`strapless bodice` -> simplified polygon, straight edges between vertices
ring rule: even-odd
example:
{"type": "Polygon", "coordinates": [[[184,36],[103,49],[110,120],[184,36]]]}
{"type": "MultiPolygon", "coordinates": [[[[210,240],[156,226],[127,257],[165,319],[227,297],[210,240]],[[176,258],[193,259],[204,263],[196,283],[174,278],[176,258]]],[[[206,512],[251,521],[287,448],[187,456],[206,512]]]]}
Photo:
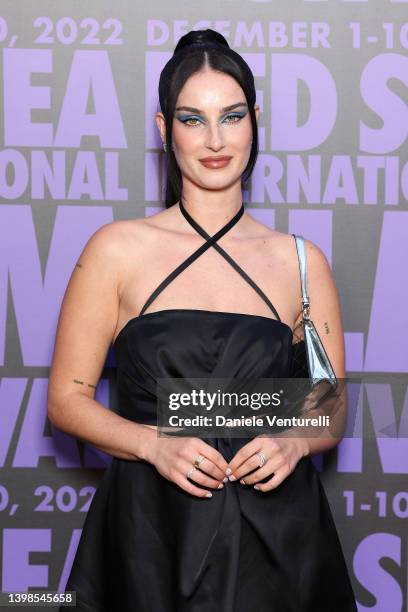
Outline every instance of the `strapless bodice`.
{"type": "Polygon", "coordinates": [[[117,371],[117,386],[119,414],[127,419],[146,424],[157,424],[157,378],[253,378],[284,377],[289,375],[292,352],[292,330],[288,325],[276,319],[258,315],[191,309],[169,309],[149,313],[129,320],[119,333],[113,345],[117,371]]]}

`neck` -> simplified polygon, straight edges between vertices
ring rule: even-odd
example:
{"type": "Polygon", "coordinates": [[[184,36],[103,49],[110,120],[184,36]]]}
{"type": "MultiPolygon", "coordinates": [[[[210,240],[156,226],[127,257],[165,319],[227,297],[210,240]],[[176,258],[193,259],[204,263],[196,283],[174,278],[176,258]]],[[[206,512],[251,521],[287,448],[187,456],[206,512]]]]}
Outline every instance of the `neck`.
{"type": "Polygon", "coordinates": [[[183,192],[178,203],[180,207],[184,207],[188,214],[210,235],[214,234],[231,219],[237,215],[243,205],[242,194],[240,190],[238,198],[225,199],[216,201],[209,198],[207,199],[205,194],[199,201],[191,199],[183,192]]]}

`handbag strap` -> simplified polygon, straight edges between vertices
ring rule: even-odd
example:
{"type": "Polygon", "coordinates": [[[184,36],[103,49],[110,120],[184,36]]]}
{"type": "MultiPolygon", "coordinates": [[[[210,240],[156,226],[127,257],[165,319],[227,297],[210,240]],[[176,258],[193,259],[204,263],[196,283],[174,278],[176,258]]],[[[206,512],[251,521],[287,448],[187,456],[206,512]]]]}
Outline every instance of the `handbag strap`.
{"type": "Polygon", "coordinates": [[[302,308],[303,318],[309,318],[309,309],[310,305],[308,293],[307,289],[307,263],[304,239],[303,235],[291,234],[295,239],[299,264],[301,282],[302,302],[302,308]]]}

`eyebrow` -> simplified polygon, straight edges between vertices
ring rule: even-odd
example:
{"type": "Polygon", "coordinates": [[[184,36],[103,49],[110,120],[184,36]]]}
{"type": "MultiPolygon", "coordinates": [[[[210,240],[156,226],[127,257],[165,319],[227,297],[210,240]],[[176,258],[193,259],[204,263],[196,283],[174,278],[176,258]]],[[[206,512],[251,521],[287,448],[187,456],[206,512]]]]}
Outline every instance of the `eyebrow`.
{"type": "MultiPolygon", "coordinates": [[[[176,111],[180,111],[182,110],[199,114],[201,114],[205,112],[195,107],[184,106],[180,106],[175,109],[176,111]]],[[[245,107],[249,106],[247,104],[243,102],[239,102],[225,107],[220,110],[220,112],[226,112],[234,109],[238,107],[245,107]]]]}

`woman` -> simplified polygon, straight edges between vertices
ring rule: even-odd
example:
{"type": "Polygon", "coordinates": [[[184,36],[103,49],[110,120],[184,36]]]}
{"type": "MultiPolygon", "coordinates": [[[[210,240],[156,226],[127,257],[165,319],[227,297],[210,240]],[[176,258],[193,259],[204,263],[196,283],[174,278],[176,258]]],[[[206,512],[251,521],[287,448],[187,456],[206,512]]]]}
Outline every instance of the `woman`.
{"type": "MultiPolygon", "coordinates": [[[[328,503],[310,456],[337,444],[337,439],[255,437],[251,439],[159,437],[156,431],[156,380],[161,377],[286,377],[290,372],[297,326],[301,323],[299,270],[294,237],[265,227],[243,210],[242,183],[250,177],[258,150],[257,123],[259,116],[253,76],[245,61],[229,47],[223,36],[211,30],[190,32],[182,37],[162,73],[159,88],[160,108],[155,118],[168,156],[167,209],[149,218],[116,222],[102,226],[87,242],[69,282],[59,320],[49,388],[48,413],[53,424],[114,456],[92,500],[66,589],[77,592],[77,609],[90,611],[187,612],[281,612],[356,611],[351,585],[328,503]],[[94,391],[111,342],[116,353],[119,415],[107,410],[94,400],[94,391]]],[[[325,345],[338,379],[345,376],[342,322],[337,292],[325,255],[311,242],[306,240],[312,318],[318,328],[326,327],[325,345]]]]}

